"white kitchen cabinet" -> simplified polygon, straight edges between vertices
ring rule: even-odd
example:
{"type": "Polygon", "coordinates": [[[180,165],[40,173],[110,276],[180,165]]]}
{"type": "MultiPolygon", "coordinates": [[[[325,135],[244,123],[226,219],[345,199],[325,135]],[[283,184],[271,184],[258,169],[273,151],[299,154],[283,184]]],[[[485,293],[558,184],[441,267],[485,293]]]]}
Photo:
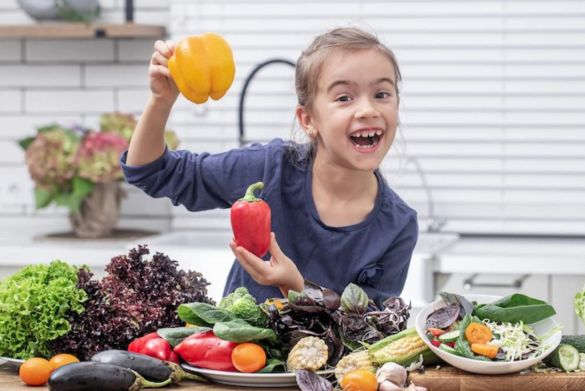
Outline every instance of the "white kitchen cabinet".
{"type": "Polygon", "coordinates": [[[546,301],[550,301],[549,292],[549,277],[545,275],[505,274],[469,273],[457,273],[451,274],[435,273],[434,278],[435,293],[443,291],[464,295],[467,294],[484,294],[504,296],[514,293],[522,293],[526,295],[546,301]]]}

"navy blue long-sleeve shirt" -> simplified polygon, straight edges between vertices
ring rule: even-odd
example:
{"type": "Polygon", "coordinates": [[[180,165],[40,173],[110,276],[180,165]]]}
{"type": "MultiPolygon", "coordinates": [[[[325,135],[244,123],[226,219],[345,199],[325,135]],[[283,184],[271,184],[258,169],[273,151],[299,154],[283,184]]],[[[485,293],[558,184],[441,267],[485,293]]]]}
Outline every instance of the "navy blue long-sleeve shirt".
{"type": "MultiPolygon", "coordinates": [[[[379,306],[387,297],[400,295],[405,282],[412,253],[417,240],[418,230],[416,214],[387,184],[379,172],[375,172],[378,182],[378,192],[374,207],[365,220],[357,224],[341,227],[329,227],[320,219],[312,197],[312,162],[311,158],[298,160],[290,152],[299,149],[297,145],[277,139],[265,145],[257,144],[217,154],[195,154],[188,151],[166,151],[159,159],[142,166],[126,166],[126,152],[120,160],[127,182],[136,186],[153,197],[169,197],[174,205],[183,204],[188,210],[197,211],[219,208],[228,208],[243,195],[250,184],[261,181],[266,185],[259,196],[270,205],[272,216],[272,229],[283,252],[294,261],[303,277],[320,285],[334,290],[340,294],[349,283],[359,284],[379,306]]],[[[243,285],[260,301],[282,295],[276,287],[259,285],[236,261],[232,266],[224,290],[224,296],[243,285]]]]}

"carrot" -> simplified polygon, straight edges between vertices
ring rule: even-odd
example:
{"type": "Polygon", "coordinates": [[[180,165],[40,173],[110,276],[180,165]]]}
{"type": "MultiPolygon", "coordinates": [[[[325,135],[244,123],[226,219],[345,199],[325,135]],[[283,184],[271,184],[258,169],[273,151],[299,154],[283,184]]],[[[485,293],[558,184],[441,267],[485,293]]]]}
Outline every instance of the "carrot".
{"type": "Polygon", "coordinates": [[[485,325],[481,323],[476,322],[472,322],[465,328],[465,336],[467,340],[470,344],[478,343],[480,344],[484,344],[488,342],[492,339],[492,333],[490,329],[485,325]]]}
{"type": "Polygon", "coordinates": [[[496,357],[499,349],[499,347],[495,345],[478,343],[472,343],[471,346],[471,351],[479,355],[480,355],[493,359],[496,357]]]}

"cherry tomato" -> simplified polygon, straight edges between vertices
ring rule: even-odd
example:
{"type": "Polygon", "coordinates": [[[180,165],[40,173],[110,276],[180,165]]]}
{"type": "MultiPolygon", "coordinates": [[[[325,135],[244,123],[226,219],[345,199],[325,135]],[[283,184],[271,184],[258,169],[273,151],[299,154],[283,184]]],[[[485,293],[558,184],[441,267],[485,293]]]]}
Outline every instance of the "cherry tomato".
{"type": "Polygon", "coordinates": [[[58,354],[52,357],[49,361],[49,363],[54,367],[52,368],[56,369],[64,365],[71,363],[79,362],[80,360],[76,357],[73,355],[65,353],[61,353],[63,354],[58,354]]]}
{"type": "Polygon", "coordinates": [[[437,328],[432,328],[430,327],[427,329],[429,333],[430,333],[435,337],[437,337],[445,333],[445,331],[441,329],[437,328]]]}
{"type": "Polygon", "coordinates": [[[241,372],[250,373],[256,372],[261,369],[266,365],[266,354],[263,348],[257,344],[247,342],[249,343],[243,343],[235,347],[231,355],[232,363],[237,370],[241,372]]]}
{"type": "Polygon", "coordinates": [[[344,391],[377,391],[378,385],[376,377],[374,373],[367,370],[359,369],[358,370],[354,370],[347,373],[341,378],[340,384],[344,391]]]}
{"type": "Polygon", "coordinates": [[[40,386],[45,384],[48,380],[52,371],[53,371],[53,367],[49,361],[43,358],[34,357],[27,360],[20,366],[19,371],[19,375],[22,381],[26,384],[30,386],[40,386]]]}

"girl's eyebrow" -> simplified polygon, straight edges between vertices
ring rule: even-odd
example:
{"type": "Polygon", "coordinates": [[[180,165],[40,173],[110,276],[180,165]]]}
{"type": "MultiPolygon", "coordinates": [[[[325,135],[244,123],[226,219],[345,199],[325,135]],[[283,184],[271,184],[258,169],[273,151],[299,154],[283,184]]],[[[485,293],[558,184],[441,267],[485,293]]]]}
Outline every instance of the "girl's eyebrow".
{"type": "Polygon", "coordinates": [[[390,83],[393,87],[395,84],[393,80],[389,78],[383,77],[371,83],[372,85],[379,84],[385,82],[387,82],[390,83]]]}
{"type": "MultiPolygon", "coordinates": [[[[332,83],[329,86],[326,91],[328,93],[334,88],[339,85],[353,85],[357,84],[356,82],[348,80],[337,80],[332,83]]],[[[378,79],[370,83],[370,85],[374,85],[379,84],[386,82],[390,83],[393,87],[395,85],[394,81],[392,79],[385,77],[378,79]]]]}
{"type": "Polygon", "coordinates": [[[345,85],[356,84],[356,83],[351,81],[345,80],[337,80],[330,84],[326,91],[328,93],[334,88],[339,85],[345,85]]]}

